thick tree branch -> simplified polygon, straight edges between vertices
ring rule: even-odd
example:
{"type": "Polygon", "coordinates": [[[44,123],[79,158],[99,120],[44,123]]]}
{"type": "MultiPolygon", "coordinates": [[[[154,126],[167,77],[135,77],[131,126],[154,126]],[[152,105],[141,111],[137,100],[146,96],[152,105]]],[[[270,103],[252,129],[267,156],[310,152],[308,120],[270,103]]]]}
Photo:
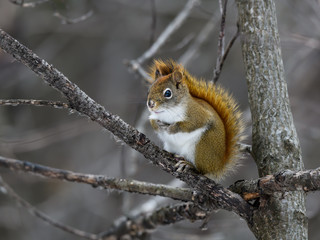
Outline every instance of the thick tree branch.
{"type": "Polygon", "coordinates": [[[69,100],[69,106],[102,126],[111,132],[128,145],[141,153],[148,159],[152,161],[155,165],[159,166],[164,170],[184,181],[191,187],[202,193],[211,199],[215,206],[230,211],[234,212],[246,220],[249,225],[252,223],[252,218],[253,208],[238,195],[225,188],[204,176],[198,174],[194,169],[190,169],[182,173],[177,171],[175,166],[176,162],[172,154],[163,150],[150,141],[144,134],[139,132],[134,128],[123,121],[119,116],[111,114],[87,95],[76,85],[70,81],[60,72],[44,60],[40,58],[29,49],[21,44],[2,30],[0,30],[0,47],[6,52],[11,55],[17,60],[23,63],[50,85],[62,93],[69,100]]]}
{"type": "Polygon", "coordinates": [[[52,179],[65,180],[71,182],[75,182],[88,184],[95,188],[97,187],[116,190],[145,194],[158,196],[169,197],[173,199],[185,201],[193,201],[193,191],[188,188],[177,188],[160,184],[155,184],[134,180],[112,178],[101,175],[86,174],[69,171],[62,169],[53,168],[33,163],[26,161],[22,161],[14,159],[11,159],[0,156],[0,167],[4,167],[9,169],[13,171],[22,171],[35,174],[44,176],[52,179]]]}
{"type": "Polygon", "coordinates": [[[301,171],[296,172],[291,170],[284,170],[277,174],[273,175],[268,175],[264,177],[255,180],[247,181],[239,181],[229,187],[231,191],[238,193],[244,196],[249,193],[264,194],[270,195],[276,192],[301,191],[301,190],[307,192],[320,190],[320,168],[316,168],[318,169],[301,171]]]}
{"type": "MultiPolygon", "coordinates": [[[[276,13],[275,0],[237,0],[242,51],[247,80],[249,101],[252,117],[252,150],[259,173],[259,177],[274,174],[284,169],[289,169],[293,171],[300,171],[304,169],[299,141],[294,124],[288,96],[287,85],[284,76],[284,67],[281,52],[276,13]]],[[[307,239],[307,220],[305,204],[305,193],[301,191],[292,191],[286,194],[276,193],[263,201],[259,210],[254,212],[252,231],[258,239],[307,239]]]]}

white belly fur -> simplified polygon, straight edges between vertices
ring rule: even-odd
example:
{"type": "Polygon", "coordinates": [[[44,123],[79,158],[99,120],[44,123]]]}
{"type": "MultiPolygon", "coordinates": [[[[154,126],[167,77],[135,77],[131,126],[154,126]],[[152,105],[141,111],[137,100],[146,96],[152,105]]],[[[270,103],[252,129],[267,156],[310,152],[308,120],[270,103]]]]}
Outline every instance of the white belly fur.
{"type": "Polygon", "coordinates": [[[196,145],[199,141],[204,131],[206,131],[206,127],[205,127],[197,129],[191,132],[184,132],[172,134],[167,133],[169,132],[162,131],[158,132],[158,135],[160,139],[164,142],[164,149],[172,153],[174,153],[184,157],[184,158],[190,162],[194,165],[195,165],[195,151],[196,145]]]}

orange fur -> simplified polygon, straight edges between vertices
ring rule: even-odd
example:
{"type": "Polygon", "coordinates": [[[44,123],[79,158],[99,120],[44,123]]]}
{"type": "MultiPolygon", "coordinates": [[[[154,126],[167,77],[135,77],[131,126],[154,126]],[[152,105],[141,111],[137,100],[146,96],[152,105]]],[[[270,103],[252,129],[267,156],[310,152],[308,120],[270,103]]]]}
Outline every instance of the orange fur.
{"type": "Polygon", "coordinates": [[[155,60],[153,65],[150,70],[150,76],[155,80],[155,72],[156,70],[160,71],[161,76],[169,75],[176,71],[180,71],[184,76],[183,80],[187,83],[188,88],[191,95],[197,98],[203,99],[213,107],[220,117],[225,126],[226,138],[226,150],[222,165],[225,167],[219,174],[214,174],[219,177],[220,177],[236,163],[236,161],[240,154],[240,150],[237,144],[243,139],[244,124],[241,118],[241,113],[238,109],[238,105],[232,96],[225,90],[221,87],[216,85],[212,82],[206,82],[203,80],[199,80],[189,74],[183,67],[172,60],[163,61],[161,60],[155,60]]]}

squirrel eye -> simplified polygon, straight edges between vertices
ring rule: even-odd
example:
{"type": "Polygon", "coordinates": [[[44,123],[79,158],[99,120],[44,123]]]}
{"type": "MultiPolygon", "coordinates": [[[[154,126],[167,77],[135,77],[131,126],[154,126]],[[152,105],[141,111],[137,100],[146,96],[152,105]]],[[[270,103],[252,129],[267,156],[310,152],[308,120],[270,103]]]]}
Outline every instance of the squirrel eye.
{"type": "Polygon", "coordinates": [[[166,88],[168,89],[165,89],[163,93],[164,97],[168,99],[172,98],[172,92],[170,88],[166,88]]]}

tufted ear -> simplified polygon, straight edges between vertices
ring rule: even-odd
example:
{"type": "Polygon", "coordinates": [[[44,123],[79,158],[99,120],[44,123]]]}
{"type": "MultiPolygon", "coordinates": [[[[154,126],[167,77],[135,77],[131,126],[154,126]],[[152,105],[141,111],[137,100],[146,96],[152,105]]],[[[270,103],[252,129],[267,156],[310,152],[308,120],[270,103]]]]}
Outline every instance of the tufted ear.
{"type": "Polygon", "coordinates": [[[175,83],[177,89],[179,89],[181,82],[182,84],[183,73],[180,71],[176,71],[172,73],[172,78],[175,83]]]}
{"type": "Polygon", "coordinates": [[[160,69],[156,69],[155,72],[155,79],[159,79],[157,78],[162,77],[162,75],[160,71],[158,70],[160,69]]]}
{"type": "Polygon", "coordinates": [[[172,76],[173,80],[177,83],[181,83],[183,77],[183,73],[180,71],[176,71],[174,72],[173,72],[172,76]]]}

